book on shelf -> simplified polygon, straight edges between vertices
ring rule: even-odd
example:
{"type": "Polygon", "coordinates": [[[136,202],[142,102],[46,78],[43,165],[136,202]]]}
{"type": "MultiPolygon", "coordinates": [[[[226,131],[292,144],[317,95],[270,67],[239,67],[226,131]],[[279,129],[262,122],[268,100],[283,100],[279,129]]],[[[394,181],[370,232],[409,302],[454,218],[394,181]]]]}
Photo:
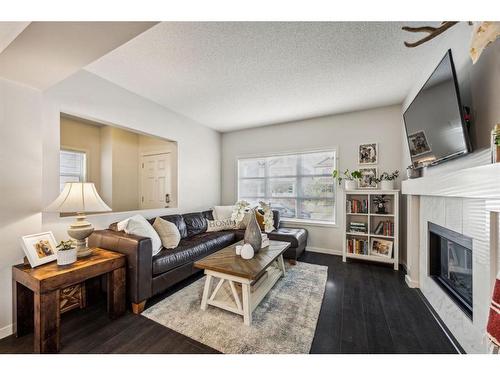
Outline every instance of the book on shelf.
{"type": "Polygon", "coordinates": [[[366,223],[358,222],[350,222],[349,226],[349,230],[350,232],[363,233],[367,233],[367,225],[366,223]]]}
{"type": "Polygon", "coordinates": [[[377,225],[373,233],[373,234],[377,235],[390,236],[394,236],[394,223],[389,220],[385,220],[387,221],[380,221],[377,225]]]}
{"type": "Polygon", "coordinates": [[[368,255],[368,249],[369,249],[367,240],[357,239],[353,238],[347,240],[347,252],[353,254],[368,255]]]}
{"type": "Polygon", "coordinates": [[[365,199],[361,200],[356,199],[346,200],[346,206],[347,204],[346,211],[348,213],[368,213],[368,200],[365,199]]]}

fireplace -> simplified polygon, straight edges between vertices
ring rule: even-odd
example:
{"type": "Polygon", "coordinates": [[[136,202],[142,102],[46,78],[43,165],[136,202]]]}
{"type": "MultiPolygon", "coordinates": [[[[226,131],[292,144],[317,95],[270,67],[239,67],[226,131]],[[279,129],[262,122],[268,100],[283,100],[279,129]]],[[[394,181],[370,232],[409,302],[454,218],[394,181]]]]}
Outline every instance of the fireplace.
{"type": "Polygon", "coordinates": [[[473,302],[472,275],[473,270],[472,263],[472,238],[463,235],[459,233],[430,222],[428,223],[429,245],[429,275],[462,310],[471,320],[473,315],[472,302],[473,302]]]}

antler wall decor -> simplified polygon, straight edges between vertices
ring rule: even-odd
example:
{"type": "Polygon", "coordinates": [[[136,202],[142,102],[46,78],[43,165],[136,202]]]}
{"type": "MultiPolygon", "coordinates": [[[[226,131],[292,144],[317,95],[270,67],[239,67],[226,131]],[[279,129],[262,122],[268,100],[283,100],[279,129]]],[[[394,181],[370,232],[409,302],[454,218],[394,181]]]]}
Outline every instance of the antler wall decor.
{"type": "Polygon", "coordinates": [[[458,21],[446,21],[441,23],[439,27],[426,26],[418,27],[412,27],[406,26],[402,27],[402,30],[415,33],[425,32],[429,34],[428,35],[419,40],[415,42],[410,43],[405,41],[404,43],[406,47],[411,48],[416,47],[434,38],[458,23],[458,21]]]}
{"type": "MultiPolygon", "coordinates": [[[[500,36],[500,22],[492,22],[484,21],[482,22],[467,22],[470,26],[474,25],[474,29],[472,33],[472,38],[469,53],[474,65],[486,47],[496,41],[500,36]]],[[[418,27],[412,27],[406,26],[402,27],[402,30],[415,33],[424,32],[428,33],[428,35],[417,41],[412,43],[404,41],[406,47],[411,48],[416,47],[436,37],[460,22],[456,21],[447,21],[442,23],[439,27],[426,26],[418,27]]]]}

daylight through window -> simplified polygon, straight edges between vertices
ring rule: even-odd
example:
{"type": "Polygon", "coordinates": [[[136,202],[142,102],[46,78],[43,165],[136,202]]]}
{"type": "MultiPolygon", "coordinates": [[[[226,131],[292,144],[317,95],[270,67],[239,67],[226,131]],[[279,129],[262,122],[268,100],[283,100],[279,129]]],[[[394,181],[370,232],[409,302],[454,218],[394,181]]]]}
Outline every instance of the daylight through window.
{"type": "Polygon", "coordinates": [[[335,151],[329,151],[313,152],[254,158],[238,159],[238,200],[244,199],[255,205],[261,200],[271,203],[272,208],[279,210],[282,218],[335,223],[335,184],[331,174],[335,166],[335,151]]]}
{"type": "Polygon", "coordinates": [[[66,182],[85,182],[86,178],[86,154],[83,152],[67,150],[60,150],[60,191],[62,191],[66,182]]]}

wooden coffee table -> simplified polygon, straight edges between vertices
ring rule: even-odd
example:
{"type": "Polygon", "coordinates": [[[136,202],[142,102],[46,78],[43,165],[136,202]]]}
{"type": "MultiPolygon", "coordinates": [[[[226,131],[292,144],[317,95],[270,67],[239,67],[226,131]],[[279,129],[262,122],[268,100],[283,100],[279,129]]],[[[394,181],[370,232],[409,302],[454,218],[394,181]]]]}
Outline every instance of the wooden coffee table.
{"type": "Polygon", "coordinates": [[[243,245],[241,241],[195,262],[194,266],[204,270],[206,278],[200,309],[206,310],[207,306],[211,305],[243,316],[244,324],[251,325],[252,319],[252,312],[280,278],[285,275],[285,270],[283,258],[283,254],[290,246],[289,242],[271,241],[269,246],[260,250],[253,259],[245,260],[235,253],[235,245],[243,245]],[[230,289],[228,293],[223,292],[223,287],[224,282],[228,284],[230,289]],[[212,285],[214,278],[220,279],[212,292],[212,285]]]}

